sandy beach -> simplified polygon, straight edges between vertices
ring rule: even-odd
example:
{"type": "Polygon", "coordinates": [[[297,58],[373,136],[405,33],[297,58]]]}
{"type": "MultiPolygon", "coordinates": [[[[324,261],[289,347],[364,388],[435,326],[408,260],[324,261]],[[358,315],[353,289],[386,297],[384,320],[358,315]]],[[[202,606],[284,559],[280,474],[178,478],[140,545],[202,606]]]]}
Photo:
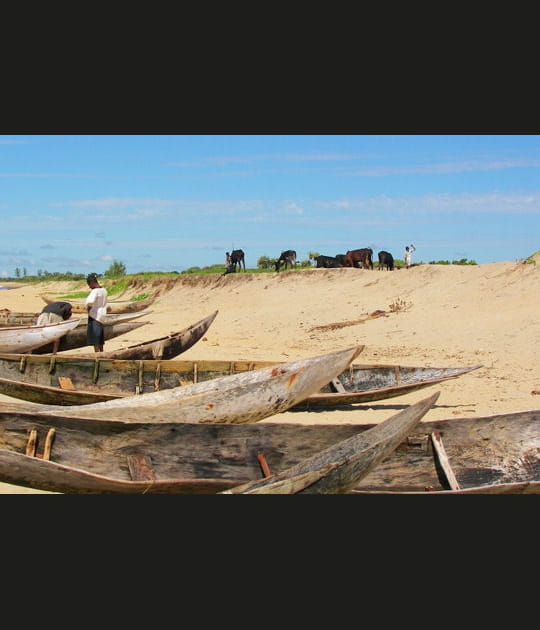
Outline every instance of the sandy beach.
{"type": "MultiPolygon", "coordinates": [[[[289,361],[359,345],[366,346],[355,362],[397,364],[415,366],[484,366],[471,373],[415,393],[350,408],[309,411],[287,411],[265,421],[304,423],[377,423],[435,391],[442,392],[436,404],[426,415],[423,421],[481,416],[540,408],[540,253],[527,260],[477,265],[417,265],[407,270],[309,269],[268,274],[188,275],[131,286],[122,299],[143,293],[157,295],[145,326],[105,343],[107,351],[176,332],[217,309],[218,315],[203,339],[177,358],[191,359],[262,360],[289,361]]],[[[51,282],[37,285],[20,285],[0,292],[0,308],[39,312],[45,304],[39,294],[46,293],[56,297],[86,289],[85,283],[51,282]]],[[[40,491],[0,483],[0,493],[38,494],[40,491]]],[[[0,395],[0,402],[16,403],[17,399],[0,395]]],[[[3,287],[14,286],[1,281],[3,287]]]]}

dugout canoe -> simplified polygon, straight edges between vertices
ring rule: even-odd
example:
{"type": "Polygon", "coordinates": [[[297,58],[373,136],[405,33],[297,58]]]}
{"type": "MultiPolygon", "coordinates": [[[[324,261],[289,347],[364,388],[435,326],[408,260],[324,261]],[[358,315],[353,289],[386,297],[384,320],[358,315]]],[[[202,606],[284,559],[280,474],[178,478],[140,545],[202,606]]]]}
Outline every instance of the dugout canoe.
{"type": "Polygon", "coordinates": [[[41,326],[20,326],[16,327],[0,328],[0,353],[23,353],[33,351],[50,343],[52,347],[54,341],[62,337],[74,329],[78,324],[78,319],[72,317],[71,319],[52,324],[41,326]]]}
{"type": "MultiPolygon", "coordinates": [[[[280,364],[280,362],[265,361],[185,360],[180,359],[160,360],[134,360],[102,359],[100,353],[90,358],[71,355],[45,357],[32,355],[0,355],[0,393],[31,402],[46,404],[67,405],[82,405],[162,390],[280,364]]],[[[349,403],[361,403],[398,396],[460,376],[482,366],[434,368],[407,367],[395,365],[367,365],[355,363],[322,388],[294,407],[298,410],[318,406],[333,406],[343,404],[344,393],[336,391],[338,382],[348,384],[355,383],[356,391],[346,394],[349,403]]]]}
{"type": "MultiPolygon", "coordinates": [[[[35,325],[41,312],[19,312],[4,308],[0,310],[0,327],[8,327],[30,325],[35,325]]],[[[153,312],[150,310],[140,311],[140,312],[117,314],[108,314],[103,324],[107,326],[112,324],[134,320],[148,315],[153,312]]],[[[81,317],[77,326],[82,328],[87,326],[88,321],[88,317],[81,317]]]]}
{"type": "Polygon", "coordinates": [[[108,359],[135,359],[139,360],[150,359],[158,359],[167,360],[172,359],[190,348],[203,337],[218,314],[218,309],[212,313],[196,322],[175,333],[136,344],[123,348],[111,351],[106,351],[99,353],[101,358],[108,359]]]}
{"type": "MultiPolygon", "coordinates": [[[[113,301],[108,301],[107,306],[107,314],[113,314],[132,313],[141,311],[147,309],[155,300],[155,296],[150,296],[146,298],[139,300],[113,301]]],[[[72,312],[75,314],[87,314],[87,309],[84,301],[71,300],[67,299],[72,305],[72,312]]],[[[51,303],[59,300],[57,298],[52,298],[42,294],[41,297],[46,303],[51,303]]]]}
{"type": "MultiPolygon", "coordinates": [[[[60,339],[58,352],[88,347],[86,327],[76,326],[60,339]]],[[[126,334],[143,326],[149,322],[144,321],[126,321],[128,322],[113,323],[104,327],[104,334],[105,342],[116,337],[126,334]]],[[[40,355],[53,353],[53,343],[50,343],[32,350],[32,354],[40,355]]]]}
{"type": "Polygon", "coordinates": [[[175,494],[346,493],[397,446],[418,423],[438,397],[436,393],[366,431],[359,425],[299,425],[283,423],[266,423],[242,425],[166,424],[127,423],[115,420],[106,423],[90,419],[57,416],[41,417],[18,411],[0,411],[0,478],[2,482],[48,491],[74,494],[98,493],[149,494],[160,493],[175,494]]]}
{"type": "Polygon", "coordinates": [[[454,367],[407,366],[396,364],[353,364],[318,392],[307,399],[299,406],[307,409],[322,406],[333,406],[372,402],[404,395],[464,375],[484,366],[480,364],[472,366],[454,367]]]}
{"type": "Polygon", "coordinates": [[[286,410],[315,392],[347,367],[361,351],[359,346],[309,358],[216,378],[211,380],[150,393],[85,405],[46,405],[34,403],[17,403],[19,409],[41,415],[52,414],[100,419],[104,421],[115,419],[130,421],[190,423],[239,423],[254,422],[286,410]]]}
{"type": "Polygon", "coordinates": [[[531,494],[540,492],[540,410],[530,410],[479,417],[422,422],[392,454],[355,487],[354,493],[371,494],[425,494],[531,494]]]}

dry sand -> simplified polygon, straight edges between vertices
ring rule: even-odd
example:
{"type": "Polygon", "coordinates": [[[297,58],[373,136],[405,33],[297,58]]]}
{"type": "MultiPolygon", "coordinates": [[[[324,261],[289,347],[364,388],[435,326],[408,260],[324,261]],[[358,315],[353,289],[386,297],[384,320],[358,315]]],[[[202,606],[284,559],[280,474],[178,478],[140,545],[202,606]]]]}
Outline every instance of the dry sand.
{"type": "MultiPolygon", "coordinates": [[[[158,280],[131,288],[121,299],[142,293],[157,293],[147,325],[105,343],[108,351],[175,332],[216,310],[220,311],[205,337],[178,358],[191,359],[263,360],[290,361],[359,345],[366,346],[355,362],[397,364],[415,366],[469,366],[482,364],[483,368],[439,385],[396,398],[351,407],[317,411],[288,411],[263,421],[305,423],[377,423],[435,391],[442,392],[436,404],[424,417],[424,421],[481,416],[540,408],[540,253],[534,254],[532,263],[523,261],[464,266],[446,265],[420,265],[391,272],[350,269],[316,269],[266,274],[229,274],[225,276],[183,276],[170,280],[158,280]]],[[[40,311],[44,304],[41,292],[61,296],[70,291],[86,289],[84,284],[54,282],[30,286],[26,285],[0,292],[0,307],[18,311],[40,311]]],[[[0,493],[36,493],[40,491],[0,483],[0,493]]],[[[13,398],[0,395],[0,409],[2,401],[18,402],[13,398]]]]}

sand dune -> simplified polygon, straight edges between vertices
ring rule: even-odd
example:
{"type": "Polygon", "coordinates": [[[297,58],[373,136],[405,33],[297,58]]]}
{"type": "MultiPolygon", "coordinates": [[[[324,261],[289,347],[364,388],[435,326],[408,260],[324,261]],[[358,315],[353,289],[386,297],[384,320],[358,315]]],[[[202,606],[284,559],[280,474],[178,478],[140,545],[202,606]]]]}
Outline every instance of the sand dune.
{"type": "MultiPolygon", "coordinates": [[[[376,423],[434,391],[442,392],[435,406],[424,416],[425,421],[496,414],[540,408],[540,360],[540,253],[535,254],[528,262],[504,262],[481,265],[420,265],[391,272],[350,269],[315,269],[267,274],[231,274],[224,276],[181,276],[173,280],[158,280],[131,288],[131,293],[158,293],[147,325],[106,343],[107,351],[177,331],[218,308],[219,314],[204,338],[178,358],[193,359],[240,359],[288,361],[361,344],[366,346],[356,362],[443,366],[484,365],[481,369],[436,387],[385,401],[341,409],[282,413],[265,421],[312,423],[376,423]]],[[[0,291],[0,307],[20,311],[40,311],[45,302],[38,295],[45,292],[60,295],[69,290],[85,288],[71,283],[46,283],[0,291]]],[[[26,492],[3,483],[3,492],[26,492]]],[[[17,402],[0,395],[0,401],[17,402]]]]}

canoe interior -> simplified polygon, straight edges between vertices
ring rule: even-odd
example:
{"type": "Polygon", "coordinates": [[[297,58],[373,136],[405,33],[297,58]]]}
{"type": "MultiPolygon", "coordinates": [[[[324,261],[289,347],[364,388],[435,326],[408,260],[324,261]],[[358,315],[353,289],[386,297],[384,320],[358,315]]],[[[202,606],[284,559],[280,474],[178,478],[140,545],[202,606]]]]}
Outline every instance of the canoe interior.
{"type": "Polygon", "coordinates": [[[0,309],[0,327],[24,326],[31,325],[35,325],[40,314],[39,312],[34,313],[28,312],[21,312],[11,311],[8,309],[0,309]]]}
{"type": "MultiPolygon", "coordinates": [[[[141,486],[133,485],[139,472],[150,471],[153,478],[152,492],[180,491],[216,492],[265,476],[259,455],[263,455],[271,474],[277,474],[330,446],[368,429],[375,425],[302,425],[274,423],[258,423],[243,425],[211,425],[167,423],[156,425],[53,416],[42,419],[28,413],[2,411],[0,415],[0,479],[5,482],[61,492],[122,492],[141,491],[141,486]],[[79,471],[77,481],[67,481],[66,471],[51,471],[45,468],[35,474],[25,466],[38,466],[48,432],[53,427],[55,431],[49,462],[79,471]],[[37,431],[37,458],[24,456],[32,428],[37,431]],[[100,475],[94,486],[85,479],[88,475],[100,475]]],[[[356,485],[356,490],[403,491],[434,491],[450,489],[432,447],[430,437],[433,432],[439,432],[455,475],[462,489],[505,484],[540,481],[540,410],[476,418],[420,422],[391,454],[356,485]]]]}
{"type": "MultiPolygon", "coordinates": [[[[269,366],[275,363],[263,361],[254,362],[246,361],[210,361],[110,359],[95,358],[42,356],[19,354],[0,354],[0,378],[48,387],[65,388],[66,378],[76,391],[94,392],[101,395],[105,390],[109,397],[113,397],[147,393],[205,381],[220,377],[269,366]]],[[[41,402],[36,397],[33,402],[41,402]]],[[[59,399],[55,404],[63,404],[59,399]]]]}
{"type": "MultiPolygon", "coordinates": [[[[77,404],[77,392],[93,393],[96,399],[80,397],[80,405],[123,396],[147,393],[209,380],[219,377],[275,365],[280,362],[262,361],[185,361],[177,359],[157,360],[116,359],[80,357],[41,357],[15,355],[0,355],[0,378],[38,386],[55,388],[64,387],[65,378],[70,378],[71,393],[59,392],[57,401],[53,396],[54,392],[44,392],[41,399],[38,391],[32,392],[12,384],[2,382],[0,389],[3,393],[35,402],[44,402],[50,404],[77,404]]],[[[354,364],[330,383],[297,407],[363,402],[397,396],[468,372],[482,366],[466,368],[422,368],[395,366],[354,364]]]]}
{"type": "MultiPolygon", "coordinates": [[[[192,485],[195,492],[218,492],[242,483],[263,478],[263,471],[258,456],[262,454],[272,474],[280,472],[327,447],[358,432],[358,427],[351,425],[336,432],[333,427],[319,428],[281,424],[217,425],[181,424],[171,423],[156,425],[96,421],[57,417],[39,419],[29,414],[10,414],[3,412],[0,416],[0,479],[6,482],[59,492],[73,492],[79,489],[63,485],[71,482],[62,479],[62,473],[56,480],[44,471],[32,478],[32,472],[22,470],[30,458],[25,456],[17,465],[3,457],[4,450],[24,456],[31,430],[37,430],[37,459],[42,456],[48,430],[54,428],[55,432],[50,457],[52,463],[124,483],[121,489],[112,491],[130,492],[128,485],[136,480],[138,470],[147,467],[156,482],[176,480],[183,492],[192,485]]],[[[80,491],[88,491],[87,480],[81,479],[80,491]]],[[[170,491],[170,482],[163,490],[156,486],[153,491],[170,491]]]]}
{"type": "Polygon", "coordinates": [[[535,410],[467,419],[453,419],[420,423],[407,439],[402,442],[389,458],[384,461],[358,484],[357,490],[381,490],[395,492],[452,490],[449,480],[433,447],[432,433],[439,433],[450,465],[461,489],[497,484],[533,481],[540,481],[540,410],[535,410]]]}

